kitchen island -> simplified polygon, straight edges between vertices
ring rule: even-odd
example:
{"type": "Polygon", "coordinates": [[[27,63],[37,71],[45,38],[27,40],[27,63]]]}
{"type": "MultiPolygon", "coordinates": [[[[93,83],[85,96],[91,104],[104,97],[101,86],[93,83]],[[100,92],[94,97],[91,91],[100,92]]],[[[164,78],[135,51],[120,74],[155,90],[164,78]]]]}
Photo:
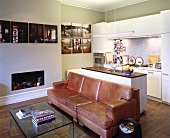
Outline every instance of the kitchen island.
{"type": "Polygon", "coordinates": [[[110,71],[110,69],[102,67],[84,67],[86,68],[76,69],[68,70],[69,73],[69,71],[81,74],[87,76],[92,77],[98,79],[104,80],[116,83],[129,86],[140,89],[140,112],[142,113],[146,107],[147,105],[147,74],[142,73],[134,72],[129,76],[127,76],[123,73],[120,71],[116,72],[110,71]]]}

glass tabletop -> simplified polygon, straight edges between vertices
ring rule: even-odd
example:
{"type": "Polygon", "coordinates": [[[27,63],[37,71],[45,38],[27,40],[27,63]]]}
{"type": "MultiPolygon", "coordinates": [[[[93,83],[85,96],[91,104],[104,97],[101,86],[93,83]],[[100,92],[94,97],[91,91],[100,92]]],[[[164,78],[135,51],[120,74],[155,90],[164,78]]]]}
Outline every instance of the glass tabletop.
{"type": "Polygon", "coordinates": [[[45,102],[41,102],[33,104],[26,106],[24,106],[12,109],[11,111],[10,109],[10,115],[11,113],[12,117],[15,121],[19,127],[20,129],[26,137],[31,138],[36,137],[43,134],[53,130],[56,129],[60,128],[64,126],[72,124],[73,126],[73,121],[70,120],[64,116],[59,112],[57,111],[52,107],[45,102]],[[20,111],[18,110],[24,107],[29,108],[31,108],[30,107],[36,110],[42,111],[45,110],[49,109],[53,111],[55,115],[56,118],[55,121],[47,123],[37,127],[32,123],[32,118],[31,116],[26,118],[20,119],[17,117],[16,113],[20,111]]]}

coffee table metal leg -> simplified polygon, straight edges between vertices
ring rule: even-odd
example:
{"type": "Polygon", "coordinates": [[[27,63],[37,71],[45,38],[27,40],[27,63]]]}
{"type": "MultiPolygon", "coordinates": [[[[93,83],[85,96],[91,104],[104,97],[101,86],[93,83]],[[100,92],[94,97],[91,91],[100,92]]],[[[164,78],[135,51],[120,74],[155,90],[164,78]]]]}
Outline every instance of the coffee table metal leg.
{"type": "Polygon", "coordinates": [[[68,125],[70,133],[70,138],[74,138],[74,123],[72,123],[68,125]]]}

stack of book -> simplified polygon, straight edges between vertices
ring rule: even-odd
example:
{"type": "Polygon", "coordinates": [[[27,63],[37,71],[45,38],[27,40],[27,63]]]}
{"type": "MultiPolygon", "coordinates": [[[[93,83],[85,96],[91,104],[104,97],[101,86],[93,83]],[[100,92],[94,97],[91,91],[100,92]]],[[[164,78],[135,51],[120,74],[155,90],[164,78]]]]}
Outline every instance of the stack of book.
{"type": "Polygon", "coordinates": [[[56,117],[55,116],[54,112],[49,109],[47,110],[41,111],[37,111],[33,113],[32,117],[32,121],[33,123],[36,127],[46,123],[49,122],[50,122],[54,121],[56,117]]]}
{"type": "Polygon", "coordinates": [[[27,107],[24,107],[20,108],[18,112],[17,111],[16,116],[20,119],[26,118],[32,116],[32,108],[27,107]]]}

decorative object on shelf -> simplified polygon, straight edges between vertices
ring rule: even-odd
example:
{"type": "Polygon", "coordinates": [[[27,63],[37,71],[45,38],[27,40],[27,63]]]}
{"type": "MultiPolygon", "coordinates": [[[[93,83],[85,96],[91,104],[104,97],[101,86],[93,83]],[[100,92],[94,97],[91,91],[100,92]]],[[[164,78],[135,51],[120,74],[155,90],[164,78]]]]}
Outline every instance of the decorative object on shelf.
{"type": "Polygon", "coordinates": [[[116,57],[114,57],[114,60],[117,63],[118,61],[119,63],[123,62],[121,60],[122,57],[120,58],[120,54],[121,52],[126,51],[126,47],[123,46],[122,39],[114,39],[114,52],[115,54],[114,54],[116,57]],[[120,59],[120,60],[119,60],[120,59]]]}
{"type": "Polygon", "coordinates": [[[118,56],[120,53],[121,52],[126,51],[126,47],[123,46],[122,39],[115,39],[114,42],[114,51],[118,56]]]}
{"type": "Polygon", "coordinates": [[[129,64],[129,55],[122,55],[122,59],[123,65],[125,65],[129,64]]]}
{"type": "Polygon", "coordinates": [[[136,59],[132,56],[130,56],[129,59],[129,65],[135,65],[136,61],[136,59]]]}
{"type": "Polygon", "coordinates": [[[153,54],[149,54],[148,57],[148,64],[151,65],[156,64],[159,60],[159,55],[153,54]]]}
{"type": "Polygon", "coordinates": [[[138,57],[136,59],[136,65],[138,66],[142,66],[144,62],[143,59],[144,58],[138,57]]]}
{"type": "Polygon", "coordinates": [[[113,63],[116,64],[117,63],[117,59],[116,55],[113,55],[113,63]]]}
{"type": "Polygon", "coordinates": [[[111,52],[106,52],[105,55],[105,60],[106,64],[112,64],[113,63],[112,54],[111,52]]]}

